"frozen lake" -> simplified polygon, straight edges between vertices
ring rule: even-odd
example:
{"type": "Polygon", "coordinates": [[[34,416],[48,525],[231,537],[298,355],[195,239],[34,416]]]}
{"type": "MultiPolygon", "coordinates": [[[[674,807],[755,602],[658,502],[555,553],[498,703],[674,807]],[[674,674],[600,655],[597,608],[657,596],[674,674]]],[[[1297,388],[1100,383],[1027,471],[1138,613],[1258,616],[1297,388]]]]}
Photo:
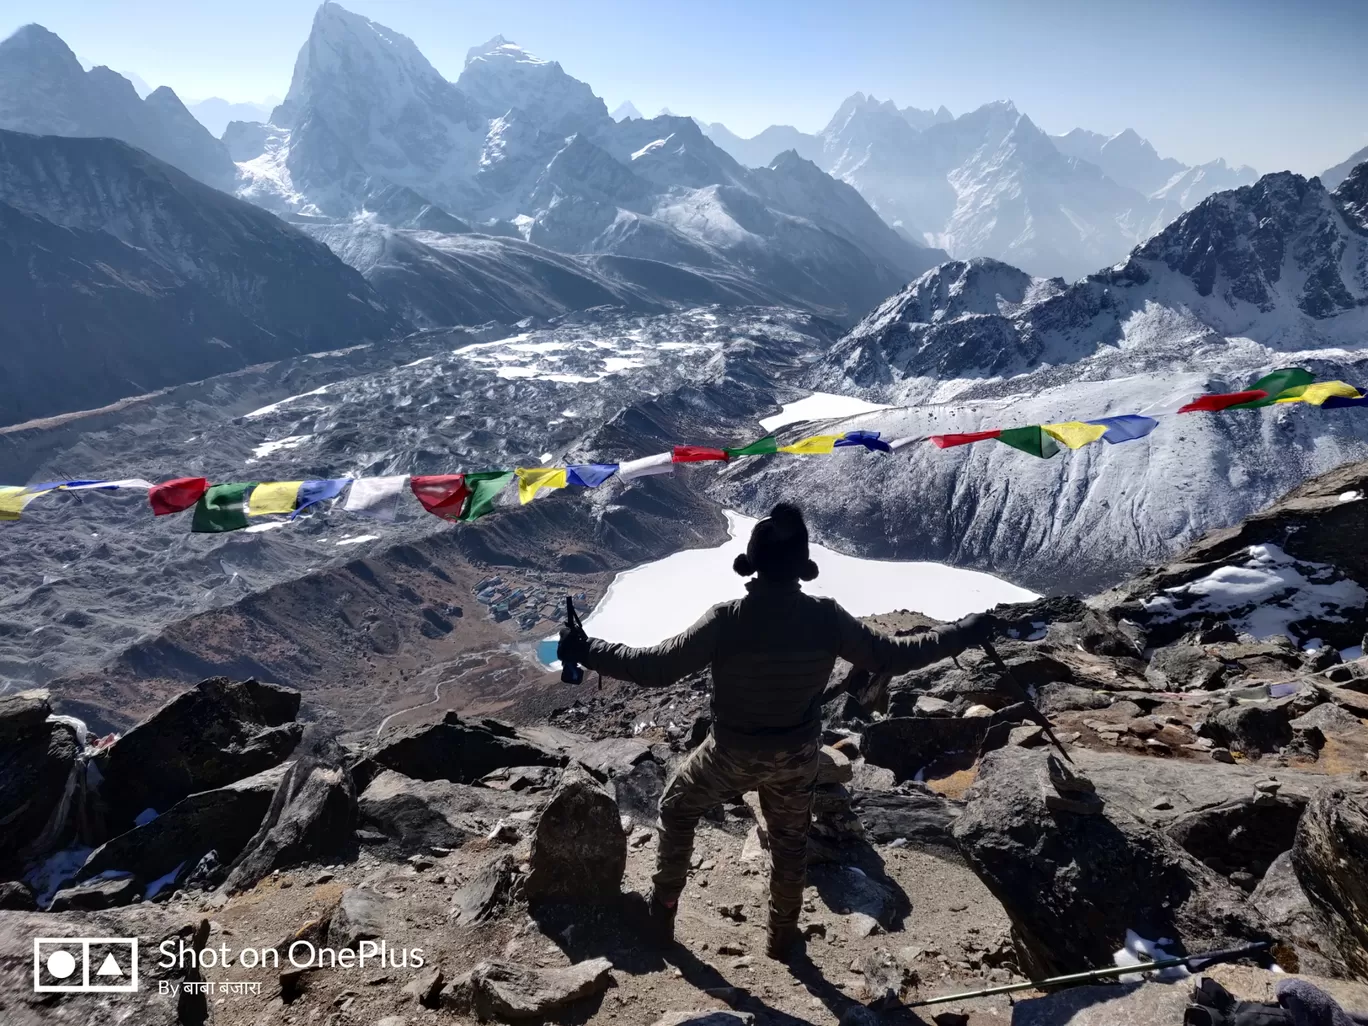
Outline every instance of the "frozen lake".
{"type": "MultiPolygon", "coordinates": [[[[584,622],[589,635],[638,647],[657,643],[691,626],[709,606],[745,595],[745,580],[733,572],[731,564],[744,547],[756,520],[727,511],[730,540],[716,548],[687,550],[618,574],[605,596],[584,622]]],[[[1029,601],[1039,596],[985,573],[928,562],[898,562],[856,558],[813,545],[812,557],[820,569],[820,577],[802,586],[810,594],[833,597],[856,617],[907,608],[948,621],[1005,602],[1029,601]]],[[[554,658],[554,643],[541,652],[554,658]]]]}

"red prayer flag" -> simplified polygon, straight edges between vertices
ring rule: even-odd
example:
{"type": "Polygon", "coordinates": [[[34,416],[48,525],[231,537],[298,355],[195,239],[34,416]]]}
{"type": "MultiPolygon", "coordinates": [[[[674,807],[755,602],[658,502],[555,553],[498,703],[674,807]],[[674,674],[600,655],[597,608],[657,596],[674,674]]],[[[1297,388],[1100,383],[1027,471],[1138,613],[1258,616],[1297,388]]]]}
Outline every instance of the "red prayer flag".
{"type": "Polygon", "coordinates": [[[409,484],[414,495],[428,512],[447,520],[457,520],[470,493],[463,474],[448,475],[412,476],[409,484]]]}
{"type": "Polygon", "coordinates": [[[939,448],[944,448],[972,443],[979,441],[998,438],[1001,433],[1001,429],[993,429],[984,431],[968,433],[937,435],[930,436],[930,441],[939,448]]]}
{"type": "Polygon", "coordinates": [[[181,512],[195,505],[209,488],[209,482],[204,477],[174,479],[154,486],[148,492],[149,503],[156,516],[181,512]]]}
{"type": "Polygon", "coordinates": [[[672,462],[680,463],[714,461],[727,461],[729,457],[724,450],[716,448],[688,445],[675,446],[672,451],[672,462]]]}
{"type": "Polygon", "coordinates": [[[1265,391],[1257,389],[1232,393],[1220,394],[1208,394],[1200,396],[1195,400],[1179,409],[1177,413],[1202,412],[1218,412],[1227,408],[1245,403],[1267,398],[1269,394],[1265,391]]]}

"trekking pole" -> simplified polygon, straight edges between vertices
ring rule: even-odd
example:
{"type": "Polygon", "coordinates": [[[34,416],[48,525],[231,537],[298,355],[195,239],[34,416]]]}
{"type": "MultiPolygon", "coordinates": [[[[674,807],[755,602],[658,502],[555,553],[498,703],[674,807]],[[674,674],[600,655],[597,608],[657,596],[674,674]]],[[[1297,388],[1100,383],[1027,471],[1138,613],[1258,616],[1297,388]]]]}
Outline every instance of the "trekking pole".
{"type": "MultiPolygon", "coordinates": [[[[574,607],[571,597],[566,596],[566,627],[577,638],[587,638],[587,634],[574,607]]],[[[576,685],[581,684],[584,678],[584,669],[577,664],[568,660],[562,660],[561,683],[576,685]]]]}
{"type": "Polygon", "coordinates": [[[968,992],[940,996],[906,1003],[904,1007],[915,1008],[1010,993],[1106,979],[1114,976],[1147,973],[1180,966],[1196,971],[1210,965],[1265,953],[1273,946],[1274,941],[1262,941],[1242,947],[1180,957],[1167,958],[1132,966],[1117,966],[1071,974],[1040,980],[1004,985],[968,992]]]}
{"type": "Polygon", "coordinates": [[[1028,716],[1033,722],[1042,727],[1046,737],[1067,761],[1072,764],[1073,760],[1055,734],[1047,717],[1037,709],[1031,699],[1030,694],[1003,660],[990,642],[984,641],[980,646],[1009,685],[1008,690],[1016,693],[1018,700],[1026,705],[1029,711],[1028,716]]]}

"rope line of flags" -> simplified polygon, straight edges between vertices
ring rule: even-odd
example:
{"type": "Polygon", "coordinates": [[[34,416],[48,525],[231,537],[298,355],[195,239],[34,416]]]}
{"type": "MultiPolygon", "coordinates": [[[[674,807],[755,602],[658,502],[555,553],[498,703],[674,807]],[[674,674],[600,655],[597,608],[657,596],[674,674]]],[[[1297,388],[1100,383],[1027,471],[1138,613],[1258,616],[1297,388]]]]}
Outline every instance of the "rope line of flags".
{"type": "MultiPolygon", "coordinates": [[[[1062,446],[1072,450],[1100,441],[1117,445],[1147,437],[1159,424],[1157,417],[1129,414],[1095,419],[885,440],[880,431],[863,430],[809,436],[782,446],[771,433],[745,446],[730,448],[680,444],[669,451],[619,463],[597,463],[487,470],[449,474],[213,483],[203,477],[182,477],[155,484],[142,479],[54,481],[24,486],[0,486],[0,521],[17,521],[35,499],[54,492],[144,490],[155,517],[192,511],[191,532],[215,534],[248,528],[259,517],[283,517],[292,520],[325,503],[339,504],[346,512],[393,522],[406,489],[428,513],[453,522],[470,522],[490,513],[503,490],[516,480],[520,504],[531,502],[543,491],[598,487],[614,477],[624,482],[673,472],[680,464],[718,462],[781,454],[800,456],[829,455],[843,448],[890,454],[913,444],[927,442],[941,449],[994,440],[1044,460],[1054,457],[1062,446]]],[[[1368,406],[1368,398],[1358,388],[1341,381],[1318,382],[1306,369],[1289,368],[1273,371],[1239,392],[1201,395],[1178,409],[1177,414],[1257,409],[1283,404],[1302,403],[1328,409],[1368,406]]]]}

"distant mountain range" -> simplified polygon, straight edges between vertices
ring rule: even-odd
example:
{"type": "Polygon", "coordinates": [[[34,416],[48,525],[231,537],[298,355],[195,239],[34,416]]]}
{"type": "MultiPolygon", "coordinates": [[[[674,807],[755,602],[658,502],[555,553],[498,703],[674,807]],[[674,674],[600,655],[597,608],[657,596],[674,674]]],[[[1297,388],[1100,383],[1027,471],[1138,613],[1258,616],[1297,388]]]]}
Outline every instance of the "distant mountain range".
{"type": "Polygon", "coordinates": [[[196,119],[208,129],[211,134],[218,138],[222,137],[229,123],[234,121],[247,122],[263,122],[268,119],[273,107],[265,103],[243,102],[235,102],[216,97],[212,97],[204,100],[188,104],[187,108],[196,119]]]}
{"type": "MultiPolygon", "coordinates": [[[[686,269],[694,278],[724,281],[726,290],[811,309],[838,318],[853,318],[899,283],[942,260],[945,254],[902,237],[877,216],[855,190],[797,159],[747,170],[709,140],[689,118],[613,119],[589,86],[501,37],[471,49],[459,80],[448,83],[406,37],[331,3],[321,8],[299,56],[288,93],[266,126],[232,126],[224,139],[241,171],[239,195],[286,216],[346,225],[363,213],[395,227],[453,231],[430,222],[438,214],[452,216],[481,234],[515,238],[556,253],[647,261],[686,269]]],[[[334,226],[325,235],[340,252],[352,252],[344,231],[334,226]]],[[[354,231],[372,235],[371,224],[356,224],[354,231]]]]}
{"type": "Polygon", "coordinates": [[[706,134],[745,165],[763,166],[784,150],[794,150],[834,176],[855,186],[885,219],[911,239],[946,249],[954,257],[990,256],[1022,266],[1033,273],[1077,278],[1121,258],[1129,249],[1214,192],[1252,183],[1257,176],[1251,167],[1229,168],[1222,159],[1194,168],[1160,155],[1131,129],[1111,137],[1080,129],[1061,136],[1047,136],[1009,102],[991,104],[955,118],[944,106],[934,111],[899,107],[858,92],[847,99],[821,132],[809,135],[789,126],[772,126],[750,139],[739,138],[719,122],[703,126],[706,134]]]}
{"type": "Polygon", "coordinates": [[[72,137],[110,137],[122,140],[145,151],[209,185],[229,192],[234,188],[238,173],[223,144],[195,119],[169,87],[156,88],[143,99],[127,79],[105,67],[93,67],[88,73],[60,38],[38,25],[27,25],[0,43],[0,129],[72,137]]]}

